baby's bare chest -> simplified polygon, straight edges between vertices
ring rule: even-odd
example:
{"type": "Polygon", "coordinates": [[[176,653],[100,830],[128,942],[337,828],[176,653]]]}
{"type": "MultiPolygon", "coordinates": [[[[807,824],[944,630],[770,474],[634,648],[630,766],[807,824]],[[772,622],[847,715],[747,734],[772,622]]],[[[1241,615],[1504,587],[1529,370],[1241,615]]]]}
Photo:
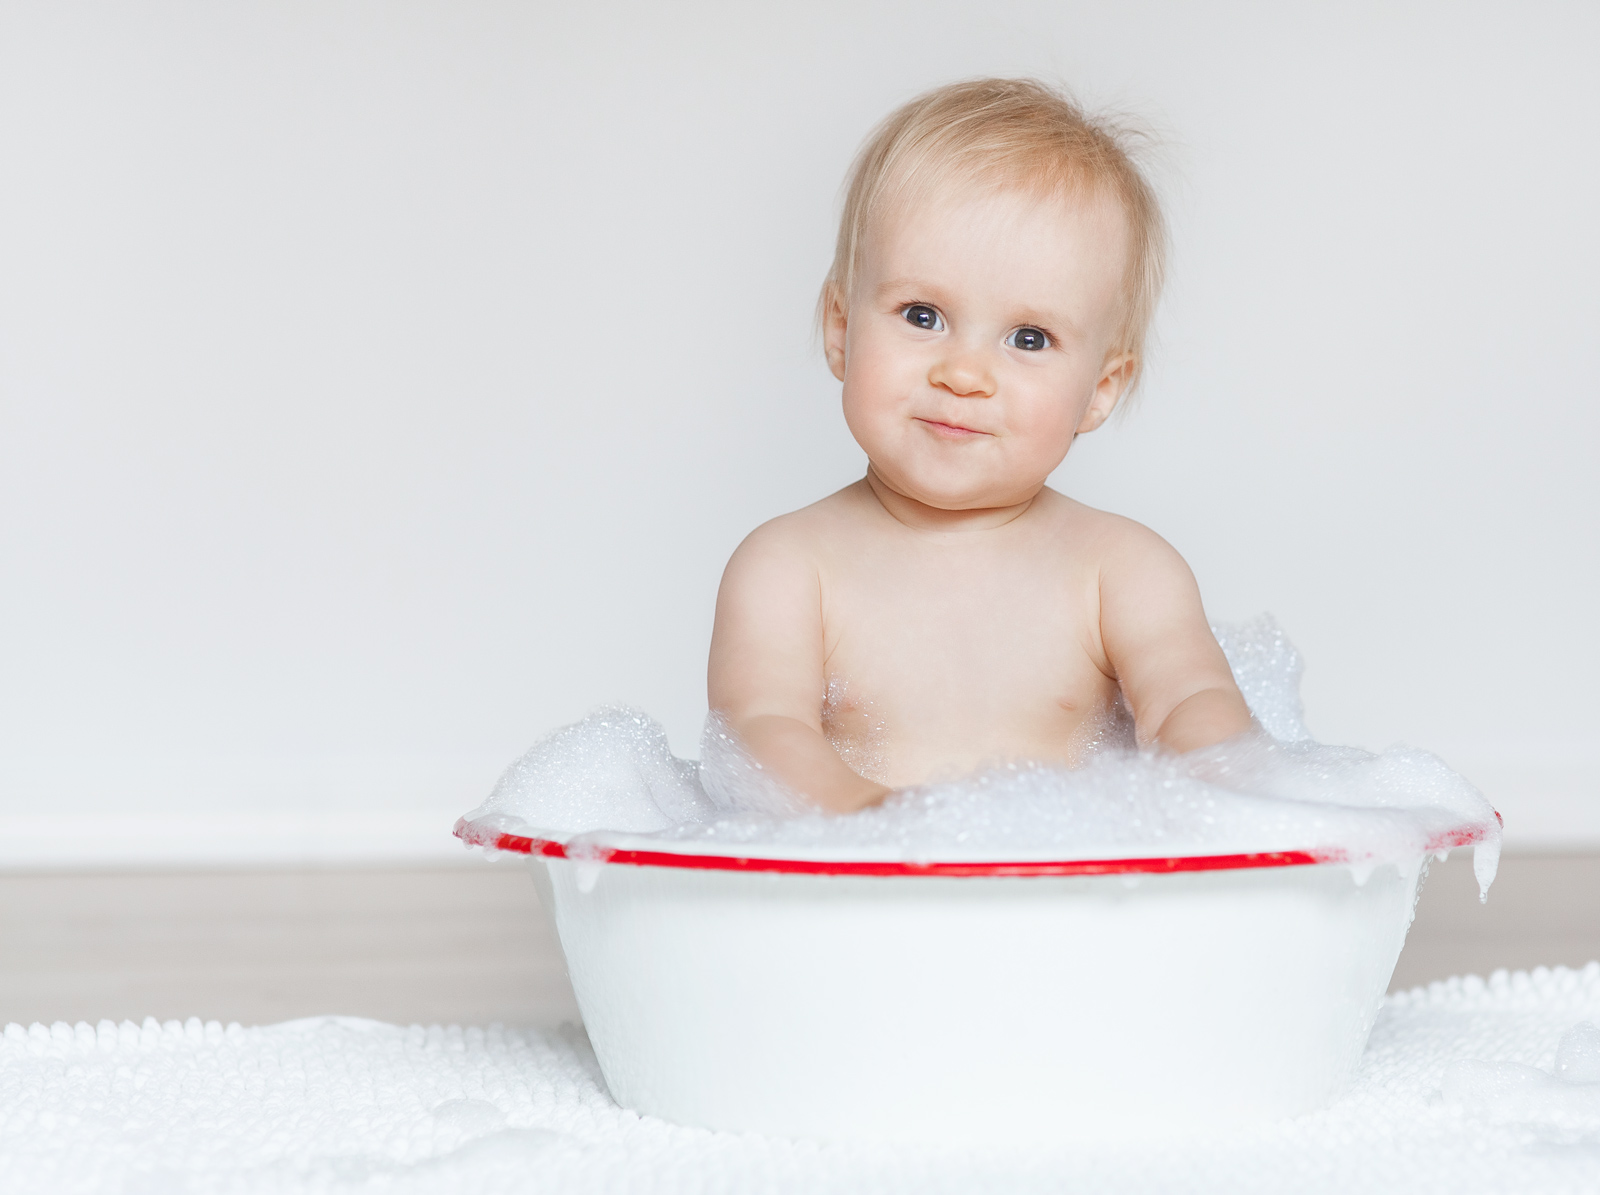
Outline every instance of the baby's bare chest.
{"type": "Polygon", "coordinates": [[[854,561],[828,569],[823,578],[822,605],[825,652],[836,661],[931,654],[954,662],[969,658],[992,667],[1023,645],[1052,654],[1092,655],[1098,644],[1098,594],[1095,573],[1069,559],[1039,559],[1022,552],[1005,554],[904,555],[854,561]]]}
{"type": "Polygon", "coordinates": [[[858,567],[837,570],[825,580],[823,598],[825,673],[850,706],[870,706],[880,721],[929,727],[961,725],[969,734],[992,722],[1054,736],[1105,706],[1116,685],[1107,675],[1099,651],[1097,591],[1093,574],[1066,561],[980,558],[865,561],[858,567]]]}

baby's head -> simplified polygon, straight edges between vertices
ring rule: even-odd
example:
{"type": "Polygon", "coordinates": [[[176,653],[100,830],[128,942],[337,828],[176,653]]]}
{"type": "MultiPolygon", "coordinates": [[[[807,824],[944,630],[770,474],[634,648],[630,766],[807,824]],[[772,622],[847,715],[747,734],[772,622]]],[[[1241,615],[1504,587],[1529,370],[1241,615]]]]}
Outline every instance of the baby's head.
{"type": "Polygon", "coordinates": [[[842,383],[845,417],[879,480],[895,492],[937,509],[964,510],[1012,506],[1032,496],[1064,457],[1076,434],[1097,428],[1138,381],[1146,333],[1162,282],[1165,232],[1155,196],[1127,152],[1125,134],[1108,122],[1092,120],[1063,95],[1035,81],[988,79],[939,88],[892,113],[867,143],[853,166],[833,265],[822,292],[821,313],[828,363],[842,383]]]}

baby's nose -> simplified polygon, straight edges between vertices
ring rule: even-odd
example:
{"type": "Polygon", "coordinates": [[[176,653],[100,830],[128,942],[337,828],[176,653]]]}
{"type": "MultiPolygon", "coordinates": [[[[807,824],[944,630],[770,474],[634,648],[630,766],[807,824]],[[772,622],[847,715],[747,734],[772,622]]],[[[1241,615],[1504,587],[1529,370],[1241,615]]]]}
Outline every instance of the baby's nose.
{"type": "Polygon", "coordinates": [[[991,397],[996,391],[993,372],[983,354],[969,351],[953,353],[940,358],[929,373],[929,381],[933,386],[944,389],[959,397],[991,397]]]}

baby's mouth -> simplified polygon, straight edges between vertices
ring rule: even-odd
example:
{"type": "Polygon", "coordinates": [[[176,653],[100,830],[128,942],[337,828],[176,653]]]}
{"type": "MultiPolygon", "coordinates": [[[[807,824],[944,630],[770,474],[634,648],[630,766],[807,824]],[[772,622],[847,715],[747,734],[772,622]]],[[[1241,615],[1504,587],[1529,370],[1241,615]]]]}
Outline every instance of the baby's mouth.
{"type": "Polygon", "coordinates": [[[916,421],[922,423],[940,437],[955,440],[967,439],[991,434],[980,430],[953,423],[921,417],[917,417],[916,421]]]}

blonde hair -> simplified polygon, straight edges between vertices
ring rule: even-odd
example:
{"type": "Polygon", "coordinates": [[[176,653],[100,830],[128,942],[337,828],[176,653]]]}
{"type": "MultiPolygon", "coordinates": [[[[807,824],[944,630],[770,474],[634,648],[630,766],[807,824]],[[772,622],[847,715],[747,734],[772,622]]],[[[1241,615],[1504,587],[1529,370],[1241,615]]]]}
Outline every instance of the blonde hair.
{"type": "Polygon", "coordinates": [[[872,133],[851,167],[833,263],[823,287],[818,313],[825,316],[831,302],[847,304],[870,223],[952,178],[1002,189],[1022,189],[1046,196],[1097,192],[1117,201],[1126,216],[1130,252],[1123,285],[1123,318],[1113,350],[1133,357],[1125,394],[1132,394],[1142,371],[1146,339],[1165,273],[1166,228],[1156,195],[1134,160],[1136,149],[1150,137],[1126,119],[1087,115],[1065,92],[1033,79],[984,78],[940,87],[920,95],[890,114],[872,133]]]}

